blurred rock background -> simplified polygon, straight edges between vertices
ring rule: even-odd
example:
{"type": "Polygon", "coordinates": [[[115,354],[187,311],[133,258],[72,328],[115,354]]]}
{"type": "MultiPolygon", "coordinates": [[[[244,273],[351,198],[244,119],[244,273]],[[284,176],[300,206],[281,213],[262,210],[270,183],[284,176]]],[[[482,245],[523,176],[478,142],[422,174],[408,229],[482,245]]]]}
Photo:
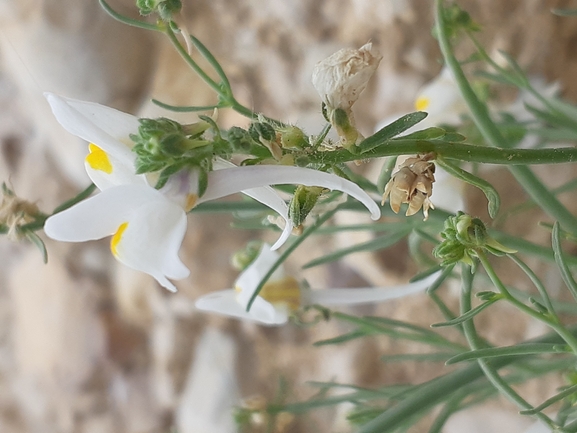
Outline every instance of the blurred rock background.
{"type": "MultiPolygon", "coordinates": [[[[83,244],[63,244],[48,240],[49,264],[43,266],[39,252],[31,245],[0,239],[0,433],[146,433],[150,432],[221,433],[236,431],[228,408],[254,396],[272,400],[281,376],[289,382],[293,399],[313,394],[304,384],[305,380],[338,381],[369,386],[428,379],[438,373],[432,366],[384,365],[378,360],[381,354],[407,349],[400,344],[384,340],[361,341],[341,347],[312,348],[311,343],[343,331],[335,322],[304,330],[291,325],[274,330],[194,312],[192,301],[202,293],[231,286],[236,274],[229,265],[230,255],[258,234],[231,229],[228,216],[193,214],[181,256],[192,272],[190,279],[179,282],[177,295],[164,291],[150,278],[121,266],[109,255],[108,240],[83,244]]],[[[148,101],[153,97],[170,104],[203,105],[214,103],[212,92],[190,72],[161,36],[119,24],[102,12],[96,0],[3,0],[0,4],[0,180],[47,212],[89,184],[82,163],[87,146],[64,131],[53,118],[41,93],[47,91],[104,104],[142,116],[167,115],[148,101]]],[[[314,63],[343,47],[359,47],[370,39],[384,56],[377,74],[357,104],[356,117],[362,131],[369,134],[378,122],[394,113],[411,111],[417,88],[440,72],[439,51],[431,34],[432,3],[421,0],[267,0],[183,0],[188,29],[211,49],[228,73],[238,98],[256,111],[304,126],[312,134],[322,127],[319,101],[309,81],[314,63]]],[[[507,50],[532,74],[560,82],[564,96],[574,101],[577,95],[576,67],[577,19],[552,16],[550,7],[570,7],[570,1],[521,0],[459,1],[484,28],[481,39],[489,51],[507,50]]],[[[348,260],[304,273],[313,287],[384,286],[406,280],[416,268],[403,260],[407,246],[401,245],[391,252],[351,256],[348,260]]],[[[441,319],[425,297],[416,297],[352,312],[373,313],[429,324],[441,319]]],[[[278,428],[286,432],[349,431],[343,413],[325,410],[278,428]]],[[[363,240],[359,235],[309,241],[291,263],[293,268],[331,249],[363,240]]],[[[493,333],[503,343],[513,343],[536,331],[520,319],[493,333]]],[[[447,432],[473,431],[462,428],[484,417],[476,411],[447,426],[447,432]]],[[[530,422],[518,418],[506,404],[502,415],[512,423],[507,432],[521,432],[530,422]]],[[[246,124],[246,120],[229,111],[219,117],[223,126],[246,124]]],[[[129,0],[109,1],[115,9],[134,17],[135,11],[129,0]]],[[[340,215],[340,221],[364,221],[365,214],[340,215]]],[[[487,423],[480,432],[506,431],[487,423]]],[[[529,390],[539,396],[550,389],[529,390]]]]}

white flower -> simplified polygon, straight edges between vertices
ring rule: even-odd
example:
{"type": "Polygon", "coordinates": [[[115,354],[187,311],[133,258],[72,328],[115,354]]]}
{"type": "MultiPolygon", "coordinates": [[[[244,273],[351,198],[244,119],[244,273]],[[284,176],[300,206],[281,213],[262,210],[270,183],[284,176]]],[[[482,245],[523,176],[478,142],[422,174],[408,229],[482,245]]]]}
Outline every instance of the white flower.
{"type": "Polygon", "coordinates": [[[370,79],[376,70],[382,58],[380,54],[372,48],[372,43],[367,43],[359,49],[343,49],[316,64],[312,74],[312,83],[326,106],[328,118],[346,144],[354,144],[363,138],[356,129],[352,109],[353,105],[366,87],[370,79]]]}
{"type": "Polygon", "coordinates": [[[367,288],[308,290],[303,290],[296,279],[286,275],[281,267],[277,268],[255,299],[250,310],[246,311],[249,302],[264,275],[270,270],[278,258],[278,254],[270,249],[268,245],[264,244],[258,256],[240,275],[235,284],[235,288],[211,293],[201,297],[196,301],[195,305],[198,309],[235,317],[267,325],[281,325],[287,322],[290,314],[302,305],[320,304],[327,306],[349,305],[379,302],[399,298],[425,290],[439,277],[439,272],[419,281],[405,285],[385,288],[367,288]]]}
{"type": "Polygon", "coordinates": [[[419,130],[432,126],[437,126],[444,123],[451,124],[459,122],[461,115],[467,112],[467,106],[461,94],[457,84],[449,68],[445,65],[438,76],[422,87],[419,91],[415,100],[414,106],[417,111],[424,111],[428,113],[428,117],[416,126],[419,130]]]}
{"type": "Polygon", "coordinates": [[[86,170],[91,179],[103,192],[47,219],[45,226],[46,235],[56,240],[76,242],[98,239],[112,235],[111,250],[118,260],[129,267],[150,274],[163,286],[172,291],[177,289],[168,279],[184,279],[190,274],[177,255],[187,227],[186,212],[199,203],[242,192],[278,212],[286,220],[286,228],[275,245],[277,249],[290,235],[292,228],[286,203],[268,184],[300,184],[320,186],[345,192],[361,201],[371,212],[374,219],[379,219],[380,210],[373,200],[357,185],[337,176],[304,168],[271,166],[236,167],[213,171],[208,174],[208,186],[204,195],[199,199],[197,193],[197,173],[191,170],[184,170],[171,177],[160,191],[149,185],[146,175],[136,175],[134,164],[136,155],[131,150],[132,143],[128,135],[138,132],[139,123],[137,117],[94,103],[84,102],[47,94],[46,96],[57,119],[65,129],[89,142],[89,153],[86,158],[86,170]]]}

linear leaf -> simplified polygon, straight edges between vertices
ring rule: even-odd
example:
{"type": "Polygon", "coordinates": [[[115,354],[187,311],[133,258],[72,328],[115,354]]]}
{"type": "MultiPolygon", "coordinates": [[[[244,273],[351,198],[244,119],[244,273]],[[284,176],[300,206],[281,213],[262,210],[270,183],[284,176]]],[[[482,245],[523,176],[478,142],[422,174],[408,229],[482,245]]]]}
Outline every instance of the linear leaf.
{"type": "Polygon", "coordinates": [[[419,111],[417,112],[410,113],[385,126],[371,136],[367,138],[358,145],[360,153],[364,153],[384,144],[388,140],[402,133],[420,122],[427,117],[428,113],[419,111]]]}
{"type": "Polygon", "coordinates": [[[459,354],[446,361],[446,365],[454,364],[459,362],[476,360],[483,358],[491,358],[504,356],[533,355],[539,354],[564,352],[566,347],[558,344],[536,343],[532,344],[521,344],[513,346],[479,349],[459,354]]]}
{"type": "Polygon", "coordinates": [[[488,211],[491,218],[495,218],[498,212],[500,205],[500,197],[496,189],[488,182],[462,169],[461,168],[442,159],[436,159],[437,164],[453,176],[478,188],[484,193],[488,201],[488,211]]]}
{"type": "Polygon", "coordinates": [[[384,235],[363,243],[357,244],[350,247],[341,249],[334,252],[313,260],[305,264],[302,268],[306,269],[326,263],[335,261],[347,255],[354,253],[366,251],[374,251],[387,248],[402,240],[410,231],[410,227],[409,229],[401,230],[384,235]]]}
{"type": "Polygon", "coordinates": [[[496,295],[494,298],[486,302],[481,304],[475,308],[470,310],[466,313],[457,317],[454,319],[444,322],[432,324],[431,327],[445,327],[458,325],[466,321],[471,319],[482,311],[489,306],[502,298],[496,295]]]}

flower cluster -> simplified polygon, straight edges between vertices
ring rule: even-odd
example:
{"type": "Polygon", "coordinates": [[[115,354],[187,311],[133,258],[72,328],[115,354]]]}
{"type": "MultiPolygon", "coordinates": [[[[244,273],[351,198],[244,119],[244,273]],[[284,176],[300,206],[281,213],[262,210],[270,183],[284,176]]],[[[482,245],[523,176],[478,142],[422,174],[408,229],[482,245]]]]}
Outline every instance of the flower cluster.
{"type": "Polygon", "coordinates": [[[390,195],[390,204],[391,208],[395,213],[399,212],[401,204],[408,203],[407,216],[415,215],[422,207],[425,221],[428,217],[428,209],[435,209],[429,198],[432,194],[433,183],[435,182],[434,171],[435,173],[435,166],[430,160],[433,156],[431,153],[426,155],[420,155],[406,159],[400,166],[398,171],[394,173],[390,181],[387,183],[382,200],[382,205],[390,195]]]}
{"type": "Polygon", "coordinates": [[[136,117],[98,104],[80,101],[47,94],[48,101],[56,118],[67,131],[87,141],[89,150],[85,163],[86,171],[101,193],[47,219],[44,229],[47,235],[56,240],[78,242],[111,236],[111,251],[120,262],[134,269],[151,274],[162,286],[174,291],[176,286],[168,280],[186,278],[190,272],[177,256],[187,227],[186,213],[199,203],[241,192],[266,205],[279,214],[285,221],[285,227],[274,248],[280,247],[290,235],[293,227],[287,204],[269,185],[274,184],[294,184],[342,191],[359,200],[369,209],[374,220],[379,218],[381,212],[373,199],[354,183],[332,174],[295,166],[261,165],[237,167],[213,153],[207,155],[206,149],[216,149],[215,144],[208,144],[201,136],[207,125],[200,123],[182,127],[167,119],[139,121],[136,117]],[[182,164],[174,164],[171,153],[199,148],[203,151],[187,156],[182,164]],[[162,165],[143,168],[142,161],[157,163],[163,158],[172,164],[158,175],[162,165]],[[170,174],[162,177],[170,167],[170,174]]]}

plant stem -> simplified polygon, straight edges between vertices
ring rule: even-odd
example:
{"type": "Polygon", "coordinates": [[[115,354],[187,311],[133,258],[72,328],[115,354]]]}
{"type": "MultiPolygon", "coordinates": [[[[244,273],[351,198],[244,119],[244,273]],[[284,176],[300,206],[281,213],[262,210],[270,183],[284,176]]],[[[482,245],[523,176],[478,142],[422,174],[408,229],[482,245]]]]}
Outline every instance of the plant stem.
{"type": "Polygon", "coordinates": [[[333,164],[357,160],[419,153],[419,154],[434,153],[439,157],[448,160],[457,160],[480,163],[506,165],[510,168],[522,164],[549,164],[568,163],[577,161],[577,147],[564,147],[549,149],[512,149],[483,146],[452,142],[445,142],[441,140],[419,140],[398,138],[386,141],[381,145],[361,154],[354,154],[345,149],[330,151],[318,151],[307,155],[312,163],[320,163],[333,164]]]}
{"type": "MultiPolygon", "coordinates": [[[[451,69],[462,95],[470,109],[472,118],[482,135],[491,146],[498,147],[506,141],[490,117],[486,105],[480,102],[466,78],[461,67],[452,50],[447,33],[443,5],[443,0],[435,0],[435,12],[437,31],[440,47],[447,66],[451,69]]],[[[577,218],[566,209],[549,191],[540,181],[528,167],[509,165],[508,168],[518,182],[535,202],[549,215],[560,222],[566,230],[577,230],[577,218]]]]}
{"type": "MultiPolygon", "coordinates": [[[[492,385],[510,400],[524,410],[533,410],[534,408],[512,389],[508,383],[499,376],[495,367],[489,362],[482,358],[478,358],[477,362],[484,374],[492,385]]],[[[468,265],[463,264],[461,271],[462,279],[461,304],[461,315],[465,314],[471,310],[471,304],[472,286],[474,275],[468,265]]],[[[476,331],[473,318],[463,323],[463,327],[466,338],[470,346],[471,350],[478,350],[484,347],[476,331]]],[[[549,417],[539,412],[534,415],[551,427],[556,427],[555,423],[549,417]]]]}
{"type": "Polygon", "coordinates": [[[553,329],[569,345],[576,356],[577,356],[577,340],[558,320],[553,314],[543,314],[533,309],[516,299],[508,290],[499,278],[484,252],[480,251],[477,254],[491,281],[504,297],[504,299],[520,310],[534,318],[544,323],[553,329]]]}

